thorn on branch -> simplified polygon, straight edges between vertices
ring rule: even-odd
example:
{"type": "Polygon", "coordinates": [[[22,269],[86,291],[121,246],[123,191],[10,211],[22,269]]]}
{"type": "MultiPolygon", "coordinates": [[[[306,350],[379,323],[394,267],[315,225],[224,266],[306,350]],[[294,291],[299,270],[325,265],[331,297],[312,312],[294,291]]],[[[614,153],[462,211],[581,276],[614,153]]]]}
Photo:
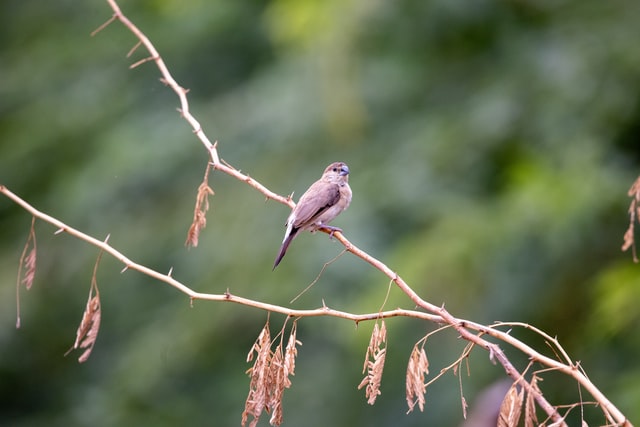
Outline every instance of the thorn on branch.
{"type": "Polygon", "coordinates": [[[126,55],[127,58],[131,57],[136,50],[142,45],[142,41],[138,41],[128,52],[126,55]]]}
{"type": "Polygon", "coordinates": [[[158,59],[158,57],[150,56],[140,60],[129,66],[129,69],[133,69],[145,63],[150,61],[154,61],[158,59]]]}
{"type": "Polygon", "coordinates": [[[104,23],[102,24],[96,29],[90,33],[91,37],[95,36],[97,34],[113,22],[118,18],[116,14],[113,14],[111,18],[104,23]]]}
{"type": "MultiPolygon", "coordinates": [[[[223,159],[221,159],[221,162],[226,166],[232,170],[236,171],[240,173],[241,173],[241,170],[238,170],[233,167],[233,166],[223,159]]],[[[217,146],[217,140],[214,145],[214,150],[217,146]]]]}

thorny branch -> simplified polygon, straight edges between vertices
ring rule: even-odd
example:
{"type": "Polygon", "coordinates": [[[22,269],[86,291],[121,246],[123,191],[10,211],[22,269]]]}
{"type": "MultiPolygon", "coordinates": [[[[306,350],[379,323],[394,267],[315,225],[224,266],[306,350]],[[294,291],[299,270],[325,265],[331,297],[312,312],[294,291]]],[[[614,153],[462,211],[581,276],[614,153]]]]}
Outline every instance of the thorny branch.
{"type": "Polygon", "coordinates": [[[217,149],[217,142],[212,143],[205,134],[199,121],[191,114],[187,96],[188,90],[178,84],[169,71],[162,58],[154,46],[144,33],[122,13],[115,0],[106,0],[114,12],[111,18],[91,34],[95,35],[116,19],[132,32],[139,41],[129,52],[128,56],[132,54],[140,45],[144,45],[149,54],[147,58],[130,66],[131,69],[139,66],[143,62],[154,61],[162,76],[161,81],[175,92],[181,102],[178,110],[183,118],[188,122],[195,134],[208,151],[214,168],[250,185],[270,199],[274,200],[287,205],[292,208],[296,206],[290,197],[284,197],[271,191],[260,183],[247,175],[234,168],[219,157],[217,149]]]}
{"type": "MultiPolygon", "coordinates": [[[[56,234],[64,232],[88,243],[111,255],[125,266],[121,271],[134,270],[172,286],[189,297],[191,301],[200,300],[229,302],[249,306],[269,312],[273,312],[296,318],[309,317],[328,316],[352,320],[357,324],[363,321],[375,320],[400,316],[418,318],[438,324],[446,324],[456,329],[462,338],[487,350],[491,358],[501,364],[508,375],[515,381],[521,380],[521,373],[513,366],[499,346],[484,339],[483,335],[491,336],[521,351],[534,361],[572,377],[586,389],[602,407],[612,422],[618,425],[632,426],[624,416],[582,372],[577,363],[573,363],[569,360],[564,363],[544,355],[497,327],[504,325],[526,327],[536,331],[536,329],[526,324],[510,323],[492,325],[488,326],[470,321],[455,318],[442,307],[435,306],[423,300],[395,273],[380,261],[370,256],[347,240],[341,233],[335,232],[334,237],[340,241],[348,251],[372,264],[376,268],[392,279],[417,305],[427,311],[399,309],[361,314],[354,314],[333,309],[325,305],[315,309],[293,309],[237,296],[228,291],[223,294],[214,294],[197,292],[171,276],[171,272],[164,274],[133,261],[105,241],[101,241],[66,224],[36,209],[4,186],[0,184],[0,192],[37,218],[57,227],[56,234]]],[[[528,383],[523,381],[519,383],[535,398],[538,404],[559,425],[565,425],[555,408],[538,392],[528,383]]],[[[562,354],[568,359],[563,349],[562,354]]]]}
{"type": "MultiPolygon", "coordinates": [[[[498,329],[499,325],[488,326],[457,318],[441,307],[432,304],[424,300],[396,273],[386,265],[353,244],[341,232],[334,232],[333,236],[344,245],[345,250],[367,262],[385,275],[423,311],[399,309],[362,314],[354,314],[332,309],[324,305],[318,309],[297,310],[236,296],[227,291],[223,294],[212,294],[198,292],[171,277],[171,272],[164,274],[133,261],[106,242],[94,238],[36,209],[4,186],[0,184],[0,192],[37,218],[58,227],[57,233],[65,232],[96,247],[109,254],[124,264],[123,271],[134,270],[172,286],[193,300],[201,300],[231,302],[297,318],[319,316],[329,316],[352,320],[357,323],[368,320],[376,320],[398,316],[413,317],[453,327],[463,339],[486,350],[491,360],[496,361],[502,365],[507,375],[525,389],[529,396],[534,396],[537,403],[557,426],[567,425],[556,408],[547,401],[535,384],[522,380],[522,373],[514,367],[498,344],[488,341],[485,336],[491,337],[517,349],[528,356],[532,362],[536,362],[572,377],[589,392],[602,408],[609,422],[616,425],[632,426],[628,420],[584,374],[577,363],[572,362],[562,349],[563,362],[546,356],[513,337],[507,332],[498,329]]],[[[133,64],[131,69],[150,61],[154,61],[162,76],[161,81],[168,86],[177,94],[181,105],[178,111],[191,126],[195,134],[208,151],[212,167],[250,185],[266,197],[293,208],[295,204],[290,198],[275,193],[257,181],[233,167],[220,158],[217,149],[217,142],[211,143],[197,120],[190,112],[186,90],[175,81],[157,50],[143,32],[122,13],[115,0],[106,0],[113,11],[113,16],[95,31],[93,36],[117,19],[140,41],[130,50],[129,55],[139,47],[144,46],[149,53],[148,57],[133,64]]]]}

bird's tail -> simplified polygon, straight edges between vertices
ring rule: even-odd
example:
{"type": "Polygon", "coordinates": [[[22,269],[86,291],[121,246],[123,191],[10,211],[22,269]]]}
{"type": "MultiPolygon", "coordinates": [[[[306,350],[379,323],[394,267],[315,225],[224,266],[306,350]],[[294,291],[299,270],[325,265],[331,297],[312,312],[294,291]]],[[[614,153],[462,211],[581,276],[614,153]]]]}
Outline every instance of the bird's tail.
{"type": "Polygon", "coordinates": [[[282,244],[273,266],[272,271],[277,267],[284,256],[292,240],[293,240],[297,233],[298,229],[293,229],[289,235],[285,238],[282,244]]]}

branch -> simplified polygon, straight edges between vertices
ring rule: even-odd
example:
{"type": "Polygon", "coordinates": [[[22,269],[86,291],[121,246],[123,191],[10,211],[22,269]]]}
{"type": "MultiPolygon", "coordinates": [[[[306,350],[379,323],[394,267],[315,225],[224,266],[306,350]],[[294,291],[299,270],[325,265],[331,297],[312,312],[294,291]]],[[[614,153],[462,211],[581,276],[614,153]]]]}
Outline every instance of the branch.
{"type": "MultiPolygon", "coordinates": [[[[501,364],[509,376],[535,398],[537,403],[557,426],[566,424],[556,408],[547,401],[537,387],[523,380],[523,373],[514,367],[498,344],[488,341],[485,336],[494,338],[517,349],[534,361],[572,377],[594,397],[611,423],[618,425],[632,426],[625,417],[583,373],[578,364],[572,362],[556,341],[532,328],[550,341],[555,342],[565,361],[558,361],[542,354],[497,327],[516,324],[501,324],[487,326],[455,317],[442,307],[434,305],[421,298],[399,275],[382,262],[351,243],[341,232],[333,232],[333,236],[342,243],[347,251],[368,263],[388,277],[415,305],[424,311],[399,309],[362,314],[354,314],[332,309],[324,305],[316,309],[296,310],[237,296],[228,291],[223,294],[213,294],[197,292],[171,276],[171,272],[164,274],[133,261],[109,244],[84,233],[36,209],[4,186],[0,184],[0,192],[37,218],[58,228],[57,233],[65,232],[96,247],[109,254],[124,264],[122,272],[131,269],[168,284],[189,297],[191,302],[201,300],[231,302],[293,317],[333,316],[358,322],[399,316],[412,317],[453,327],[461,338],[486,350],[490,358],[501,364]]],[[[150,41],[121,11],[115,0],[107,0],[114,13],[110,19],[95,31],[93,36],[117,19],[140,40],[129,53],[130,54],[141,45],[147,49],[150,56],[130,66],[134,68],[144,63],[154,61],[162,76],[161,81],[172,89],[180,100],[179,114],[190,124],[194,133],[207,150],[213,167],[251,186],[266,197],[293,208],[295,204],[290,197],[285,197],[275,193],[257,181],[233,167],[220,158],[217,148],[217,142],[211,143],[198,121],[190,112],[186,90],[175,81],[158,52],[150,41]]]]}
{"type": "MultiPolygon", "coordinates": [[[[383,263],[352,244],[339,232],[334,232],[334,237],[342,243],[348,251],[370,263],[385,274],[419,306],[427,310],[427,313],[421,311],[401,309],[362,314],[354,314],[329,308],[325,305],[316,309],[298,310],[241,297],[232,294],[228,291],[223,294],[214,294],[197,292],[171,276],[171,272],[164,274],[133,261],[105,241],[99,240],[72,227],[38,210],[12,192],[6,187],[0,184],[0,192],[37,218],[57,227],[56,234],[64,232],[103,250],[124,264],[123,272],[131,269],[168,284],[188,296],[192,300],[201,300],[229,302],[252,307],[271,312],[279,313],[292,317],[309,317],[328,316],[346,319],[357,322],[401,316],[417,318],[440,324],[444,323],[454,327],[463,339],[474,343],[487,350],[492,358],[497,360],[514,381],[519,381],[522,375],[510,362],[500,347],[483,339],[481,335],[485,334],[501,340],[526,354],[533,360],[571,376],[588,390],[592,395],[618,423],[628,422],[624,416],[576,366],[567,365],[545,356],[505,332],[494,328],[470,321],[455,318],[442,307],[438,307],[423,300],[395,273],[383,263]]],[[[538,404],[554,421],[561,422],[562,418],[557,411],[540,393],[536,393],[529,384],[523,381],[522,386],[535,396],[538,404]]]]}
{"type": "Polygon", "coordinates": [[[444,322],[439,316],[414,310],[397,309],[387,311],[362,314],[354,314],[329,308],[326,304],[316,309],[310,309],[298,310],[245,298],[231,294],[229,290],[223,294],[202,293],[196,291],[172,277],[170,272],[166,274],[157,271],[135,262],[106,242],[95,238],[72,227],[40,211],[9,190],[6,186],[0,184],[0,193],[13,201],[35,217],[56,227],[55,234],[66,233],[99,248],[124,264],[123,273],[129,270],[134,270],[172,286],[190,298],[191,302],[195,300],[220,301],[229,302],[252,307],[262,310],[281,314],[291,317],[314,317],[327,316],[341,318],[353,321],[357,324],[363,321],[402,316],[418,318],[436,323],[444,322]]]}
{"type": "MultiPolygon", "coordinates": [[[[114,12],[111,18],[91,34],[95,35],[115,20],[119,21],[134,34],[139,41],[129,52],[128,57],[141,43],[147,50],[150,56],[143,62],[154,61],[162,76],[161,81],[175,92],[181,102],[178,110],[191,127],[193,132],[208,151],[213,167],[253,187],[270,199],[274,200],[293,208],[295,205],[290,197],[284,197],[271,191],[252,178],[236,169],[220,158],[217,149],[217,142],[211,143],[198,120],[191,114],[187,94],[188,90],[179,85],[173,77],[155,47],[143,32],[123,14],[115,0],[106,0],[114,12]]],[[[129,68],[134,68],[141,64],[140,60],[129,68]]]]}

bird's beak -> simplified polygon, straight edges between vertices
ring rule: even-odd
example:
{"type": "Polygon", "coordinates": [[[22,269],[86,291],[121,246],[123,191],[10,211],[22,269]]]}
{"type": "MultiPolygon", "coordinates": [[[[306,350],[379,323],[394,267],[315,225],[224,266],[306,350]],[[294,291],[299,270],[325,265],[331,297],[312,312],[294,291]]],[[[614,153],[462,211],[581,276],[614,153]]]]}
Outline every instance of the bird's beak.
{"type": "Polygon", "coordinates": [[[348,166],[344,165],[341,168],[340,174],[338,175],[343,176],[345,176],[349,174],[349,170],[348,166]]]}

